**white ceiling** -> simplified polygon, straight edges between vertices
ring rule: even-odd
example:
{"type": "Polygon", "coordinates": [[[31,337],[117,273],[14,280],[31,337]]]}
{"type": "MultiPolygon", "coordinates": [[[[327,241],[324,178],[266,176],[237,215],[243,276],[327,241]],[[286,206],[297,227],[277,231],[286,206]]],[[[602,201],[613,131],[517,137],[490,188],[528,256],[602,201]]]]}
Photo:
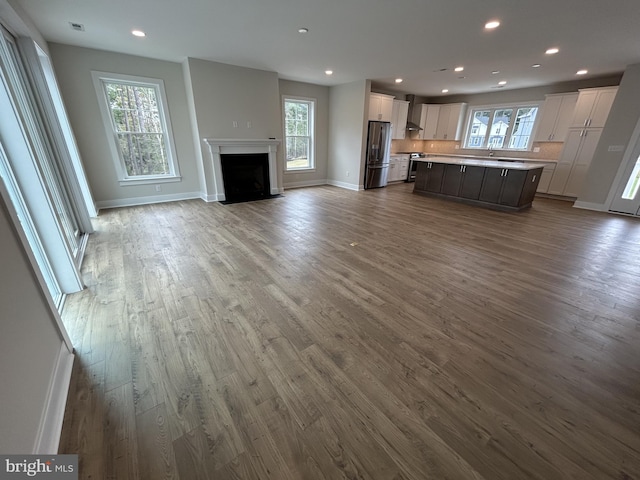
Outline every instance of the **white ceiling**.
{"type": "Polygon", "coordinates": [[[178,62],[191,57],[278,72],[281,78],[326,85],[334,85],[369,78],[376,87],[427,96],[438,96],[445,87],[452,94],[492,91],[500,80],[507,80],[506,88],[522,88],[622,72],[628,64],[640,63],[640,0],[241,0],[14,0],[29,16],[47,41],[132,54],[178,62]],[[490,33],[483,29],[489,19],[499,19],[502,25],[490,33]],[[148,36],[140,40],[129,32],[135,28],[144,30],[148,36]],[[85,32],[74,31],[68,22],[84,24],[85,32]],[[545,55],[545,49],[555,46],[561,51],[553,56],[545,55]],[[576,77],[576,70],[589,69],[587,77],[576,77]],[[452,71],[458,64],[466,68],[461,74],[452,71]],[[396,87],[393,80],[401,76],[405,81],[396,87]],[[309,33],[299,34],[298,27],[308,27],[309,33]],[[326,68],[335,71],[332,77],[325,76],[326,68]]]}

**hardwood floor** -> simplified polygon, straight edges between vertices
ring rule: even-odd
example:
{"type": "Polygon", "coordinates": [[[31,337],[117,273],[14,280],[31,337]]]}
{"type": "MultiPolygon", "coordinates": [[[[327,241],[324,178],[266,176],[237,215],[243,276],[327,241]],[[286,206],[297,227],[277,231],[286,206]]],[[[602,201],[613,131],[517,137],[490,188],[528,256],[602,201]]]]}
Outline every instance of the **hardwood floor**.
{"type": "Polygon", "coordinates": [[[321,187],[287,191],[283,198],[233,205],[189,201],[104,211],[96,221],[82,272],[87,289],[68,298],[63,316],[77,351],[60,452],[79,454],[81,479],[487,479],[640,479],[640,222],[636,219],[579,210],[557,200],[536,199],[532,210],[516,213],[498,212],[411,194],[411,184],[363,192],[321,187]]]}

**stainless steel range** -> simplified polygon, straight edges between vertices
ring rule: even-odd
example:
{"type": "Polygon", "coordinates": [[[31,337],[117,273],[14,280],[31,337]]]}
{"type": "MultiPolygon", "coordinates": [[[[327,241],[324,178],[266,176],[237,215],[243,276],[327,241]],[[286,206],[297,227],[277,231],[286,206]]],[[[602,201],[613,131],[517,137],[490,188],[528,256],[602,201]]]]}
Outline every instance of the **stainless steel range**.
{"type": "Polygon", "coordinates": [[[426,154],[419,152],[410,153],[410,160],[406,182],[415,182],[417,163],[418,165],[417,159],[425,158],[426,154]]]}

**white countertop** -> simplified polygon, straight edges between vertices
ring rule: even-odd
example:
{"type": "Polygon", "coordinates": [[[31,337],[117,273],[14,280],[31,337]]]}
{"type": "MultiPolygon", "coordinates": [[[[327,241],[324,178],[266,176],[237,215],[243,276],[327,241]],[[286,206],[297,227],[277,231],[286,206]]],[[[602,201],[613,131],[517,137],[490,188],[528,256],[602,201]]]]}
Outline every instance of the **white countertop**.
{"type": "Polygon", "coordinates": [[[544,163],[537,163],[534,161],[502,161],[493,159],[491,160],[485,160],[480,158],[468,157],[464,157],[458,158],[446,155],[448,156],[430,156],[423,158],[414,159],[413,161],[443,163],[457,165],[478,166],[496,168],[505,168],[523,170],[529,170],[546,167],[544,163]]]}
{"type": "Polygon", "coordinates": [[[457,154],[443,154],[425,153],[426,157],[447,157],[464,158],[471,159],[492,160],[496,161],[503,160],[508,161],[523,162],[546,163],[551,163],[556,164],[558,160],[534,158],[536,159],[517,157],[508,157],[500,155],[488,156],[471,155],[457,154]]]}

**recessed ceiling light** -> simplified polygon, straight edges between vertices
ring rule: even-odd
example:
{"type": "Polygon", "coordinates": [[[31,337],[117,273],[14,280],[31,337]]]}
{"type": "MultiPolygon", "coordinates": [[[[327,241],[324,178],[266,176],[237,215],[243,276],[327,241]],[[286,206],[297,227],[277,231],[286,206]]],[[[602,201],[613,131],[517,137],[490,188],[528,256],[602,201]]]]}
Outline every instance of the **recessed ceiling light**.
{"type": "Polygon", "coordinates": [[[500,24],[500,22],[496,20],[494,20],[487,22],[485,25],[485,29],[493,29],[497,28],[500,24]]]}
{"type": "Polygon", "coordinates": [[[328,75],[332,75],[333,73],[333,71],[331,70],[325,70],[325,74],[328,75]]]}
{"type": "Polygon", "coordinates": [[[576,72],[577,75],[584,75],[588,73],[588,70],[584,69],[581,69],[576,72]]]}
{"type": "Polygon", "coordinates": [[[541,64],[534,64],[533,63],[532,68],[537,68],[541,67],[541,64]]]}
{"type": "Polygon", "coordinates": [[[401,78],[396,78],[395,81],[395,83],[402,83],[403,81],[403,79],[401,78]]]}
{"type": "Polygon", "coordinates": [[[507,83],[507,81],[506,81],[502,80],[504,81],[500,81],[499,80],[498,85],[506,85],[507,83]]]}
{"type": "Polygon", "coordinates": [[[302,27],[298,29],[298,32],[301,33],[308,33],[308,28],[302,27]]]}
{"type": "Polygon", "coordinates": [[[460,72],[464,71],[464,67],[460,66],[456,67],[454,69],[455,72],[460,72]]]}
{"type": "Polygon", "coordinates": [[[551,55],[555,54],[559,52],[559,49],[555,47],[551,48],[550,48],[545,51],[546,54],[551,55]]]}
{"type": "Polygon", "coordinates": [[[145,32],[144,32],[140,30],[133,30],[131,31],[132,35],[133,35],[137,37],[144,37],[146,36],[145,32]]]}
{"type": "Polygon", "coordinates": [[[447,93],[450,91],[447,89],[442,89],[442,93],[447,93]]]}
{"type": "Polygon", "coordinates": [[[500,73],[500,72],[499,70],[495,70],[490,73],[493,75],[495,75],[500,73]]]}

